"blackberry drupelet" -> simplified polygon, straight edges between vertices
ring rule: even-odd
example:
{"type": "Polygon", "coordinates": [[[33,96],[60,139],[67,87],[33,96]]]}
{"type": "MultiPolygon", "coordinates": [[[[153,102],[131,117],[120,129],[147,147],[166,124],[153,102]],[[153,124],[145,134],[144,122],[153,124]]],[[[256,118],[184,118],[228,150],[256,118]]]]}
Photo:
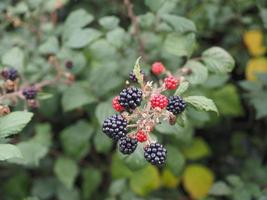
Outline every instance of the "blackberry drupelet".
{"type": "Polygon", "coordinates": [[[25,88],[22,93],[24,97],[28,100],[30,100],[35,99],[35,98],[37,94],[37,89],[34,87],[28,87],[30,88],[25,88]]]}
{"type": "Polygon", "coordinates": [[[155,165],[159,166],[165,163],[167,154],[167,150],[164,148],[162,144],[156,143],[151,143],[149,146],[145,147],[144,151],[144,155],[145,159],[153,165],[155,165]]]}
{"type": "MultiPolygon", "coordinates": [[[[129,75],[130,80],[133,82],[137,82],[138,81],[133,71],[131,71],[129,75]]],[[[140,72],[144,77],[144,71],[142,70],[140,72]]]]}
{"type": "Polygon", "coordinates": [[[135,150],[137,146],[138,142],[137,139],[128,137],[126,136],[127,137],[123,137],[119,139],[119,149],[121,153],[126,154],[132,154],[135,150]]]}
{"type": "Polygon", "coordinates": [[[115,114],[105,119],[103,125],[102,129],[105,134],[111,138],[115,140],[119,140],[120,138],[125,136],[127,132],[127,123],[126,119],[125,119],[119,114],[115,114]]]}
{"type": "Polygon", "coordinates": [[[121,106],[125,108],[127,111],[132,110],[141,105],[142,97],[143,94],[141,90],[137,88],[131,87],[129,88],[123,89],[119,96],[119,100],[118,100],[121,106]]]}
{"type": "Polygon", "coordinates": [[[171,112],[175,115],[177,115],[181,113],[185,110],[186,106],[186,103],[181,97],[177,96],[173,96],[169,97],[169,102],[167,108],[167,110],[171,112]]]}

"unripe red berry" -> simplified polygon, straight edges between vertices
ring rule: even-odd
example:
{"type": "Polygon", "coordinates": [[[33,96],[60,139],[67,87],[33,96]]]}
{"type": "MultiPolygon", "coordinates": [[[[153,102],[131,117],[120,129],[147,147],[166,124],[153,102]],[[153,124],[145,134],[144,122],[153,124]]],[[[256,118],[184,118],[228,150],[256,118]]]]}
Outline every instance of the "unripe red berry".
{"type": "Polygon", "coordinates": [[[172,90],[176,89],[178,84],[178,80],[176,79],[174,78],[176,77],[170,76],[169,76],[165,78],[164,81],[166,89],[172,90]]]}
{"type": "Polygon", "coordinates": [[[152,108],[157,108],[157,107],[161,109],[164,109],[168,104],[168,98],[166,96],[159,94],[158,95],[154,95],[152,96],[150,101],[151,103],[152,108]]]}
{"type": "Polygon", "coordinates": [[[137,132],[136,138],[138,142],[143,142],[147,141],[148,138],[146,133],[144,131],[140,130],[137,132]]]}
{"type": "Polygon", "coordinates": [[[152,74],[159,75],[163,72],[165,71],[165,66],[160,62],[156,62],[152,64],[151,71],[154,73],[152,74]]]}
{"type": "Polygon", "coordinates": [[[125,109],[120,105],[118,99],[119,101],[119,96],[115,96],[117,97],[114,97],[112,101],[112,105],[114,109],[115,110],[119,112],[123,111],[125,109]]]}

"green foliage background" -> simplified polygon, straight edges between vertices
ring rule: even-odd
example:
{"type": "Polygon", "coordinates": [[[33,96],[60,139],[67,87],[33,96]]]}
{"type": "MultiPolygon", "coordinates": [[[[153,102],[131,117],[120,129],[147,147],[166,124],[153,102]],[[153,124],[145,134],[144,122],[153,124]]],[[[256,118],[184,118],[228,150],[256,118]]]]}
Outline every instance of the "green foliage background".
{"type": "MultiPolygon", "coordinates": [[[[199,187],[194,179],[199,174],[193,174],[193,185],[197,186],[189,189],[185,183],[184,173],[189,166],[199,166],[212,172],[214,180],[209,191],[202,199],[232,199],[236,200],[267,199],[267,170],[266,165],[267,135],[266,74],[261,74],[257,82],[245,80],[245,66],[250,57],[242,39],[245,31],[257,28],[266,34],[267,22],[267,5],[265,1],[245,0],[207,0],[203,1],[193,0],[156,0],[132,1],[140,28],[140,36],[144,43],[145,59],[140,64],[148,75],[152,62],[161,60],[169,70],[175,71],[191,58],[198,57],[206,58],[203,64],[193,59],[187,65],[196,74],[189,77],[190,89],[184,94],[198,96],[203,95],[213,99],[218,108],[220,114],[201,112],[191,107],[187,110],[188,120],[172,126],[163,123],[153,132],[166,146],[169,152],[166,167],[158,169],[145,163],[140,150],[130,157],[124,158],[116,152],[116,145],[101,132],[101,124],[106,117],[114,113],[110,100],[123,88],[129,72],[142,52],[135,36],[131,34],[134,29],[123,1],[92,0],[74,1],[62,0],[63,7],[55,10],[59,1],[53,0],[42,1],[38,0],[12,1],[2,0],[0,3],[0,44],[1,68],[7,65],[17,68],[27,82],[32,83],[53,77],[54,73],[47,61],[47,55],[55,54],[62,61],[71,60],[75,63],[72,72],[76,77],[75,83],[71,86],[60,84],[45,89],[39,97],[41,105],[39,109],[30,111],[35,113],[30,123],[23,129],[31,117],[31,113],[15,112],[7,118],[0,118],[0,159],[7,160],[0,163],[0,198],[6,200],[29,199],[57,199],[61,200],[96,199],[189,199],[199,187]],[[26,24],[15,29],[5,16],[8,13],[21,19],[26,24]],[[219,46],[225,49],[233,56],[236,63],[233,72],[229,75],[233,61],[227,52],[210,47],[219,46]],[[48,20],[39,21],[40,15],[50,19],[52,12],[58,16],[56,25],[48,20]],[[38,28],[41,34],[34,32],[29,24],[38,28]],[[15,150],[9,144],[14,144],[20,151],[15,150]]],[[[19,104],[11,110],[22,110],[24,106],[19,104]]]]}

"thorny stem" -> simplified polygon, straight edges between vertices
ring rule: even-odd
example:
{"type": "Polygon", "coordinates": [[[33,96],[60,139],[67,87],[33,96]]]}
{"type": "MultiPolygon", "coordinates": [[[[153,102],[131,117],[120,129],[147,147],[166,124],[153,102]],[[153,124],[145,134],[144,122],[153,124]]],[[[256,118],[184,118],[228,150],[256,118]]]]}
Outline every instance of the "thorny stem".
{"type": "MultiPolygon", "coordinates": [[[[33,85],[37,90],[41,90],[43,87],[55,84],[56,83],[61,79],[64,74],[64,70],[61,67],[59,61],[56,57],[52,56],[50,56],[48,60],[51,65],[55,68],[57,73],[55,78],[50,80],[44,80],[40,82],[33,85]]],[[[5,99],[13,99],[17,97],[24,100],[25,99],[23,95],[22,94],[24,88],[28,86],[21,86],[19,90],[11,93],[7,93],[0,96],[0,103],[5,99]]]]}
{"type": "Polygon", "coordinates": [[[127,9],[127,12],[128,16],[131,20],[134,30],[133,35],[137,40],[139,45],[139,49],[143,59],[145,60],[143,61],[147,61],[147,57],[145,53],[145,46],[140,34],[140,30],[137,17],[134,12],[133,9],[133,3],[132,5],[131,0],[123,0],[124,4],[127,9]]]}

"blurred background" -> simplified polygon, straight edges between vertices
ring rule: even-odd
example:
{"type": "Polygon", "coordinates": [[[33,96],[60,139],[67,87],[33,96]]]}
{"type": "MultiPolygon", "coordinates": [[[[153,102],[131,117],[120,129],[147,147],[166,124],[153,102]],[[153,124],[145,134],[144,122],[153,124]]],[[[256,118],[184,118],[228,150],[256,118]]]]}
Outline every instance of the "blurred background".
{"type": "MultiPolygon", "coordinates": [[[[43,92],[51,95],[40,97],[40,108],[31,110],[35,115],[30,124],[19,134],[9,138],[9,142],[18,145],[25,158],[24,162],[14,161],[0,163],[0,199],[7,200],[25,199],[30,200],[76,200],[80,199],[109,200],[121,199],[126,200],[179,200],[203,199],[267,200],[267,59],[266,55],[267,39],[267,1],[261,0],[143,0],[45,0],[0,0],[0,46],[1,70],[6,66],[16,67],[21,76],[21,82],[34,83],[53,77],[55,73],[47,60],[49,56],[54,55],[63,63],[70,61],[74,64],[70,71],[77,78],[72,85],[62,84],[45,88],[43,92]],[[203,51],[213,46],[220,46],[232,55],[236,63],[233,71],[229,74],[210,74],[207,79],[194,82],[189,94],[201,94],[213,99],[219,110],[220,116],[189,109],[189,123],[184,126],[174,126],[160,125],[153,133],[168,148],[168,159],[165,166],[158,168],[144,163],[137,157],[121,158],[116,150],[116,145],[102,133],[101,127],[104,119],[114,113],[111,104],[112,98],[121,91],[137,57],[142,56],[142,67],[147,75],[156,80],[150,72],[151,63],[159,60],[171,71],[175,71],[185,62],[185,58],[169,53],[165,38],[170,34],[180,31],[193,32],[195,39],[192,57],[199,57],[203,51]],[[177,24],[177,15],[188,19],[185,24],[177,24]],[[78,32],[71,31],[79,27],[78,32]]],[[[11,110],[21,110],[24,106],[19,103],[11,110]]],[[[182,46],[186,39],[180,41],[182,46]]]]}

